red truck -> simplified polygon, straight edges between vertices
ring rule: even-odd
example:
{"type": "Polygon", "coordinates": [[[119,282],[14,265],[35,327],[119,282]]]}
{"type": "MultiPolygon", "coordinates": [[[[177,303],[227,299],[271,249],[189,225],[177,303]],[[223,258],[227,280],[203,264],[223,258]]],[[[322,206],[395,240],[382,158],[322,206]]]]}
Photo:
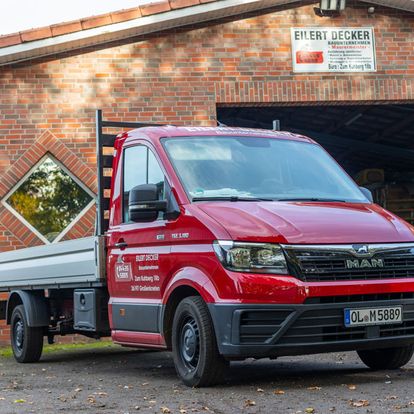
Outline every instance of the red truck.
{"type": "Polygon", "coordinates": [[[310,138],[286,132],[224,127],[144,126],[115,136],[101,132],[107,127],[132,128],[135,124],[103,121],[98,111],[98,161],[97,236],[0,254],[0,290],[10,292],[8,301],[0,305],[0,316],[11,325],[11,339],[15,358],[20,362],[36,362],[41,356],[44,336],[52,343],[54,336],[76,333],[96,338],[111,335],[114,342],[129,347],[171,349],[178,375],[188,386],[204,386],[219,382],[229,361],[250,358],[275,358],[281,356],[355,350],[365,364],[373,369],[396,369],[407,363],[413,354],[414,334],[414,228],[396,216],[373,203],[370,191],[357,186],[325,150],[310,138]],[[113,153],[102,150],[114,146],[113,153]]]}

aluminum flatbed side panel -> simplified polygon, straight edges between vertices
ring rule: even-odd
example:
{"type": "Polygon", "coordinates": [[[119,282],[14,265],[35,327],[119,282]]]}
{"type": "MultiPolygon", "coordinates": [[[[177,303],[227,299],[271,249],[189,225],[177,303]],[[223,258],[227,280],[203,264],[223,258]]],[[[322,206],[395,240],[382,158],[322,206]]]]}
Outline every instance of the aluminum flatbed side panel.
{"type": "Polygon", "coordinates": [[[103,236],[98,236],[72,240],[41,246],[0,253],[0,291],[7,291],[13,288],[46,288],[85,285],[99,285],[105,283],[105,240],[103,236]]]}

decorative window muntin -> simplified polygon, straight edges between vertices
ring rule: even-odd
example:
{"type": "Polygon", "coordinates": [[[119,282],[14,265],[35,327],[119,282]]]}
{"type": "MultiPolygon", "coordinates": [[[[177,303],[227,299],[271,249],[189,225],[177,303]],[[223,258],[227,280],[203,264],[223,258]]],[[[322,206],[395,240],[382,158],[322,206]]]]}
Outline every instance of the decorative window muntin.
{"type": "Polygon", "coordinates": [[[87,187],[62,164],[48,153],[28,172],[2,200],[2,204],[42,240],[46,244],[57,242],[73,227],[80,218],[95,202],[95,194],[87,187]]]}

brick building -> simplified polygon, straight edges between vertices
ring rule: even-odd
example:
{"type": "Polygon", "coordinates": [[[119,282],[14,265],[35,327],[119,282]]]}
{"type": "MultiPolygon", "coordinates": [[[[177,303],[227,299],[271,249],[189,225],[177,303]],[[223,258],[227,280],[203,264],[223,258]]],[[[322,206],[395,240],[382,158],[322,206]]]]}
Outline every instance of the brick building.
{"type": "MultiPolygon", "coordinates": [[[[314,1],[274,0],[170,0],[137,8],[0,37],[0,251],[85,236],[93,234],[95,214],[93,196],[96,191],[94,109],[102,108],[106,119],[129,121],[140,120],[178,124],[215,125],[218,120],[230,125],[270,128],[280,124],[282,128],[307,134],[323,144],[361,184],[371,185],[379,202],[410,220],[414,213],[414,2],[410,0],[347,1],[346,8],[339,14],[320,16],[314,11],[320,4],[314,1]],[[370,56],[361,60],[366,65],[362,69],[351,65],[322,70],[316,68],[323,52],[305,49],[292,53],[292,48],[300,47],[292,28],[317,28],[326,33],[346,33],[348,29],[366,28],[370,33],[370,44],[360,43],[370,56]],[[32,212],[36,209],[24,197],[29,187],[38,184],[43,174],[56,174],[82,199],[82,203],[64,205],[70,212],[53,227],[43,221],[47,219],[32,212]]],[[[315,45],[310,29],[301,32],[308,45],[315,45]]],[[[0,324],[0,342],[7,342],[7,328],[0,324]]]]}

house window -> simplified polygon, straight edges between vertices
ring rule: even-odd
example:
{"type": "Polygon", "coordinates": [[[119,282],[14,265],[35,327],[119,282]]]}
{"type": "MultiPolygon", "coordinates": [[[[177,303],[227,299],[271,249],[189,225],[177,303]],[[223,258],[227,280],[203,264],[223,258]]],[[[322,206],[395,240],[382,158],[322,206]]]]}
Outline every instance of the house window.
{"type": "Polygon", "coordinates": [[[58,242],[78,219],[94,202],[94,194],[87,188],[62,165],[51,156],[47,154],[6,196],[2,203],[46,243],[58,242]]]}

